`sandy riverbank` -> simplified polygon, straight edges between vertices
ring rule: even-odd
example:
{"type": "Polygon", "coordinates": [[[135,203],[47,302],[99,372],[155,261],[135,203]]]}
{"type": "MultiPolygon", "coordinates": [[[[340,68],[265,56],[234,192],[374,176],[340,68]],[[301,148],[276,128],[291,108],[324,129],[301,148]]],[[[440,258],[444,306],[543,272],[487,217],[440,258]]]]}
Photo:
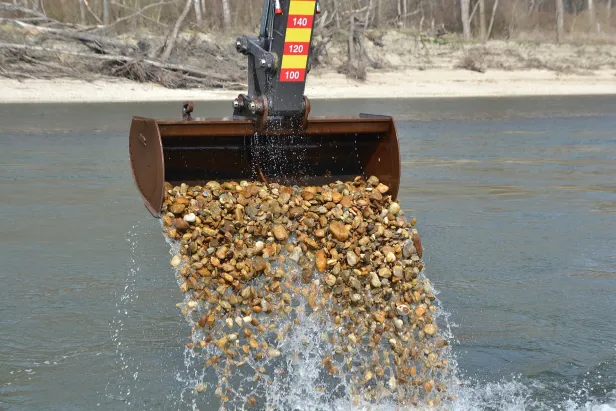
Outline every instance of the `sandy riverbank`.
{"type": "MultiPolygon", "coordinates": [[[[403,70],[391,72],[372,71],[365,82],[352,81],[334,72],[316,72],[309,78],[306,89],[306,95],[315,98],[452,97],[565,95],[616,94],[616,72],[612,70],[603,70],[584,75],[566,74],[545,70],[505,71],[493,70],[483,73],[461,70],[403,70]]],[[[119,79],[108,79],[91,82],[69,79],[19,81],[0,78],[0,103],[107,102],[197,100],[230,100],[244,90],[229,90],[167,89],[157,85],[137,83],[119,79]]]]}
{"type": "MultiPolygon", "coordinates": [[[[379,69],[368,69],[366,82],[353,81],[336,71],[345,67],[348,43],[339,39],[330,43],[325,53],[315,57],[319,63],[309,75],[305,94],[311,98],[397,98],[568,95],[616,94],[616,42],[561,44],[543,42],[494,40],[485,44],[465,43],[454,37],[421,41],[411,33],[392,30],[367,34],[366,51],[379,69]]],[[[181,78],[177,73],[157,71],[143,65],[131,66],[133,71],[125,72],[114,71],[117,65],[89,60],[90,48],[72,38],[61,41],[45,37],[45,32],[26,33],[9,31],[15,43],[32,44],[32,36],[46,42],[45,48],[61,50],[63,54],[15,50],[0,55],[0,94],[0,103],[67,102],[114,102],[212,100],[231,100],[246,89],[237,86],[246,82],[246,61],[233,47],[221,48],[220,44],[232,44],[232,38],[202,34],[180,36],[176,55],[171,56],[171,63],[184,65],[198,71],[206,81],[197,82],[181,78]],[[196,89],[164,88],[161,84],[172,87],[208,85],[217,84],[227,89],[196,89]],[[149,79],[148,83],[132,82],[134,78],[149,79]],[[79,52],[81,57],[71,56],[71,52],[79,52]]],[[[115,39],[128,47],[145,40],[155,45],[161,38],[140,33],[115,39]]],[[[127,53],[143,58],[137,51],[130,49],[127,53]]]]}

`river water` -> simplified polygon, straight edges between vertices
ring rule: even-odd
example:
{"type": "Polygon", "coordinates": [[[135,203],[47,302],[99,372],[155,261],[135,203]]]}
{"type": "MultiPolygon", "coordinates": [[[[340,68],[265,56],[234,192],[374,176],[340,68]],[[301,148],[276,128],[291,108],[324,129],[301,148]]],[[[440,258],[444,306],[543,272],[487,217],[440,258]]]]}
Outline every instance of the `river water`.
{"type": "MultiPolygon", "coordinates": [[[[425,251],[426,273],[438,291],[451,328],[453,359],[461,385],[453,388],[459,398],[451,408],[461,410],[616,410],[616,97],[559,97],[553,98],[450,99],[313,101],[314,115],[369,113],[394,115],[397,123],[403,161],[400,200],[407,213],[416,216],[425,251]]],[[[183,347],[191,331],[174,305],[183,299],[169,264],[170,252],[158,221],[149,216],[133,184],[128,159],[127,138],[131,115],[180,117],[180,103],[121,104],[0,105],[0,410],[170,409],[213,408],[192,391],[204,370],[197,360],[188,358],[183,347]]],[[[197,103],[196,115],[225,116],[232,110],[229,103],[197,103]]]]}

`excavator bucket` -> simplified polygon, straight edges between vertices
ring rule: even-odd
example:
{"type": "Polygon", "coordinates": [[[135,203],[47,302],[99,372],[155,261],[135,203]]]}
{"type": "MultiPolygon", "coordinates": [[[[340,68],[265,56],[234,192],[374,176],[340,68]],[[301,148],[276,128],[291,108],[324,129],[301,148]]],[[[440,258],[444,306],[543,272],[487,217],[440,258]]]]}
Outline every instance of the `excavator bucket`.
{"type": "Polygon", "coordinates": [[[312,31],[321,9],[319,0],[264,0],[259,36],[240,36],[235,43],[236,50],[247,57],[248,91],[233,100],[233,119],[192,119],[192,102],[183,104],[183,121],[167,121],[138,117],[133,118],[130,133],[130,156],[134,178],[149,211],[158,218],[161,214],[164,192],[164,183],[202,185],[211,180],[256,180],[293,185],[316,185],[374,175],[389,187],[393,198],[397,196],[400,178],[400,157],[396,129],[391,116],[361,115],[355,118],[310,118],[310,101],[304,96],[306,77],[310,70],[312,31]]]}
{"type": "Polygon", "coordinates": [[[398,192],[400,177],[400,160],[398,138],[392,117],[370,115],[361,115],[355,118],[309,118],[304,127],[298,131],[269,128],[257,133],[252,120],[202,119],[175,121],[168,121],[139,117],[133,117],[129,139],[129,150],[133,176],[147,208],[153,216],[160,217],[164,193],[164,183],[198,185],[203,185],[209,181],[228,181],[255,180],[292,185],[320,185],[336,181],[347,181],[359,176],[368,177],[373,175],[390,187],[390,193],[395,198],[398,192]]]}

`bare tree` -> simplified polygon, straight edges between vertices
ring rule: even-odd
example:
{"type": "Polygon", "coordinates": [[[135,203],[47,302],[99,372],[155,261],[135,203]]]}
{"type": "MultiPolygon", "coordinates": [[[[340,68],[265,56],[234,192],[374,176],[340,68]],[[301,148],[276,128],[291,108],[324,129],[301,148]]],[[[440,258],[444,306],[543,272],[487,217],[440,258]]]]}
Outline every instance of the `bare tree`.
{"type": "Polygon", "coordinates": [[[491,34],[495,17],[496,11],[498,6],[499,0],[495,0],[493,6],[490,22],[488,29],[487,35],[487,39],[489,39],[491,34]]]}
{"type": "Polygon", "coordinates": [[[79,0],[80,12],[80,20],[81,24],[85,25],[86,23],[86,8],[83,0],[79,0]]]}
{"type": "Polygon", "coordinates": [[[177,20],[164,46],[160,59],[164,61],[169,58],[174,47],[180,29],[184,20],[189,12],[191,7],[193,3],[193,0],[187,0],[185,4],[184,8],[181,14],[177,20]]]}
{"type": "Polygon", "coordinates": [[[479,0],[480,18],[480,37],[482,42],[488,41],[487,40],[486,29],[486,25],[485,4],[485,0],[479,0]]]}
{"type": "MultiPolygon", "coordinates": [[[[463,35],[465,40],[470,40],[470,23],[469,14],[470,4],[470,0],[460,0],[461,10],[461,19],[463,27],[463,35]]],[[[563,0],[556,0],[559,1],[563,0]]]]}
{"type": "Polygon", "coordinates": [[[563,0],[555,0],[556,2],[556,9],[557,31],[557,40],[560,44],[564,39],[564,9],[563,0]]]}
{"type": "Polygon", "coordinates": [[[611,18],[612,4],[612,0],[607,0],[607,17],[608,25],[611,24],[611,18]]]}
{"type": "Polygon", "coordinates": [[[341,25],[341,20],[340,16],[339,7],[340,7],[339,0],[333,0],[333,7],[334,5],[333,15],[335,15],[335,18],[336,28],[340,29],[341,25]]]}
{"type": "Polygon", "coordinates": [[[223,18],[223,22],[225,30],[229,30],[231,26],[231,13],[229,4],[229,0],[221,0],[222,2],[223,18]]]}
{"type": "Polygon", "coordinates": [[[200,0],[194,0],[195,17],[196,19],[197,24],[200,25],[202,24],[202,13],[201,4],[200,0]]]}
{"type": "Polygon", "coordinates": [[[110,9],[109,0],[103,0],[103,23],[104,25],[108,25],[110,22],[110,14],[109,7],[110,9]]]}
{"type": "Polygon", "coordinates": [[[591,27],[591,31],[595,30],[599,31],[599,28],[596,23],[596,13],[593,0],[587,0],[587,4],[589,16],[589,23],[591,27]]]}

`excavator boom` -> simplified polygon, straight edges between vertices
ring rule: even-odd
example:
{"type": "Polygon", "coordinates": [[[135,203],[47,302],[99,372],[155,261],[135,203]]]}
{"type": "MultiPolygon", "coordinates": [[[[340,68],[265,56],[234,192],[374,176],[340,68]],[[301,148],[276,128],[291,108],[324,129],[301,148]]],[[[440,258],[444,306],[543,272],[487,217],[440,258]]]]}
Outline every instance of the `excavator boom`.
{"type": "Polygon", "coordinates": [[[397,196],[400,177],[400,154],[395,125],[391,117],[365,114],[348,118],[310,118],[310,100],[304,96],[306,78],[309,71],[312,31],[320,6],[316,0],[265,0],[259,36],[241,36],[236,41],[236,50],[248,57],[248,93],[239,95],[233,102],[233,115],[231,119],[192,118],[193,104],[187,101],[183,108],[183,119],[179,121],[133,117],[129,138],[129,147],[133,176],[146,206],[152,215],[160,217],[165,183],[203,184],[212,180],[257,180],[295,185],[313,185],[350,180],[357,176],[376,176],[389,187],[393,198],[397,196]]]}

